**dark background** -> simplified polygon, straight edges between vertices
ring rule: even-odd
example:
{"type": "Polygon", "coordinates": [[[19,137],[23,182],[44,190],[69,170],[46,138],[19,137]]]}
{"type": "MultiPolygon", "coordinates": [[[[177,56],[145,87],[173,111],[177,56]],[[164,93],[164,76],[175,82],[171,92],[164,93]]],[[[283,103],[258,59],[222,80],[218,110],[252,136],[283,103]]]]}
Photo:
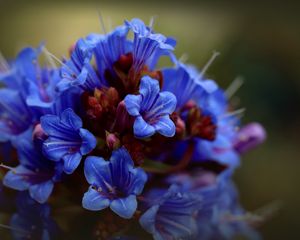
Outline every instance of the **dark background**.
{"type": "MultiPolygon", "coordinates": [[[[281,202],[281,208],[259,228],[265,239],[300,239],[300,195],[299,191],[300,177],[300,146],[299,142],[300,124],[300,6],[284,0],[284,3],[270,2],[251,3],[207,1],[186,2],[162,1],[153,2],[109,1],[9,1],[0,0],[0,50],[7,59],[12,58],[21,47],[28,45],[36,46],[42,41],[46,41],[48,50],[58,56],[67,55],[67,50],[72,43],[91,32],[100,32],[101,28],[97,11],[101,11],[107,30],[112,26],[121,24],[123,20],[138,17],[148,22],[151,16],[157,16],[154,29],[164,34],[176,37],[178,44],[175,54],[179,57],[185,53],[189,56],[188,61],[202,68],[214,49],[222,53],[209,70],[207,75],[218,82],[220,86],[226,88],[236,76],[243,76],[245,83],[232,100],[247,109],[242,122],[259,121],[267,128],[268,138],[266,143],[243,157],[242,165],[236,172],[235,177],[240,193],[241,201],[247,210],[254,211],[275,201],[281,202]]],[[[5,230],[0,228],[0,237],[5,230]]]]}

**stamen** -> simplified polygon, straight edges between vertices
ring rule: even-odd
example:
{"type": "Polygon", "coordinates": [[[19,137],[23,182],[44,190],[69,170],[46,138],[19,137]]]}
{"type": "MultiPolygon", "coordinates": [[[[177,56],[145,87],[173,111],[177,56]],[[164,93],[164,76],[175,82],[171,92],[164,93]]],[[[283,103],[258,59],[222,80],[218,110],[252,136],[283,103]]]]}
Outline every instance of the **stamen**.
{"type": "Polygon", "coordinates": [[[55,68],[53,69],[57,68],[57,66],[53,60],[53,58],[49,55],[49,51],[47,51],[47,50],[43,45],[42,51],[44,54],[46,58],[46,59],[52,68],[55,68]]]}
{"type": "Polygon", "coordinates": [[[180,62],[185,63],[188,59],[189,57],[187,53],[183,53],[181,57],[179,59],[180,62]]]}
{"type": "Polygon", "coordinates": [[[239,115],[244,113],[246,109],[245,108],[241,108],[241,109],[236,110],[232,112],[229,112],[221,116],[220,118],[226,118],[239,115]]]}
{"type": "Polygon", "coordinates": [[[265,220],[271,217],[275,214],[280,210],[282,206],[282,202],[280,201],[274,201],[256,210],[254,213],[255,214],[263,217],[264,219],[265,220]]]}
{"type": "Polygon", "coordinates": [[[230,99],[239,89],[242,85],[243,85],[244,81],[243,77],[239,76],[237,76],[226,90],[225,93],[228,99],[230,99]]]}
{"type": "Polygon", "coordinates": [[[113,22],[111,18],[112,17],[108,17],[107,19],[108,25],[107,23],[108,27],[109,32],[113,30],[113,22]]]}
{"type": "Polygon", "coordinates": [[[15,175],[16,173],[15,168],[8,166],[2,163],[0,163],[0,168],[2,168],[12,171],[15,175]]]}
{"type": "Polygon", "coordinates": [[[200,77],[204,76],[204,75],[210,66],[214,61],[220,54],[219,52],[213,51],[213,53],[211,57],[207,63],[205,65],[202,70],[200,74],[200,77]]]}
{"type": "Polygon", "coordinates": [[[99,9],[96,11],[98,12],[98,16],[101,26],[101,30],[104,34],[108,34],[107,33],[104,22],[102,15],[99,9]]]}
{"type": "Polygon", "coordinates": [[[273,215],[277,213],[281,207],[282,203],[278,201],[269,204],[253,212],[246,212],[245,214],[241,215],[233,215],[231,214],[225,215],[223,221],[226,222],[236,222],[241,221],[248,222],[251,226],[256,226],[264,222],[273,216],[273,215]]]}
{"type": "Polygon", "coordinates": [[[1,52],[0,53],[0,71],[7,72],[5,71],[9,71],[9,65],[6,60],[3,56],[1,52]]]}
{"type": "Polygon", "coordinates": [[[67,65],[64,63],[58,58],[53,54],[47,50],[48,49],[44,47],[44,50],[45,54],[50,55],[48,56],[55,60],[63,66],[65,66],[71,73],[76,75],[72,69],[67,65]]]}
{"type": "Polygon", "coordinates": [[[154,23],[157,17],[158,16],[153,16],[150,18],[149,25],[150,31],[152,34],[153,31],[154,23]]]}
{"type": "Polygon", "coordinates": [[[0,224],[0,228],[2,228],[15,231],[17,232],[24,233],[29,235],[31,233],[22,229],[15,228],[8,225],[2,224],[0,224]]]}

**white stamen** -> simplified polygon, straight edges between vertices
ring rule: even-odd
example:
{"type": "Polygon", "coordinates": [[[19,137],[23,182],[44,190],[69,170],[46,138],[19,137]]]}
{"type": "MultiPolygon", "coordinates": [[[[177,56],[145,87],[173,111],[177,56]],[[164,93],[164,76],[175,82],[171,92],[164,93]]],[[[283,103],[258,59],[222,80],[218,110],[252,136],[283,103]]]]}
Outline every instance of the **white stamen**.
{"type": "Polygon", "coordinates": [[[53,58],[49,55],[49,51],[44,47],[43,46],[42,51],[44,54],[48,62],[52,68],[57,68],[57,66],[53,60],[53,58]]]}
{"type": "Polygon", "coordinates": [[[44,50],[45,54],[46,54],[50,57],[55,60],[63,66],[66,66],[64,67],[68,68],[69,71],[74,74],[73,70],[67,65],[64,63],[58,58],[53,54],[47,50],[48,49],[44,47],[44,50]]]}
{"type": "Polygon", "coordinates": [[[102,15],[99,9],[98,9],[97,13],[98,11],[98,15],[101,27],[101,32],[102,30],[103,34],[107,34],[107,33],[104,22],[102,15]]]}
{"type": "Polygon", "coordinates": [[[226,118],[234,116],[240,115],[244,113],[246,109],[245,108],[241,108],[241,109],[236,110],[232,112],[229,112],[221,116],[221,118],[226,118]]]}
{"type": "Polygon", "coordinates": [[[0,71],[5,71],[3,72],[9,71],[9,65],[6,60],[3,56],[1,52],[0,53],[0,71]]]}
{"type": "Polygon", "coordinates": [[[158,16],[153,16],[150,18],[149,25],[150,31],[152,34],[153,30],[155,21],[157,17],[158,16]]]}
{"type": "Polygon", "coordinates": [[[12,171],[14,173],[16,173],[15,168],[5,165],[2,163],[0,163],[0,168],[2,168],[12,171]]]}
{"type": "Polygon", "coordinates": [[[228,99],[230,99],[239,89],[242,85],[243,85],[244,81],[243,77],[239,76],[238,77],[237,76],[226,90],[225,93],[228,99]]]}
{"type": "Polygon", "coordinates": [[[107,19],[108,25],[107,23],[108,27],[108,30],[111,31],[113,30],[113,22],[111,18],[112,17],[108,17],[107,19]]]}
{"type": "Polygon", "coordinates": [[[188,59],[189,57],[187,53],[183,53],[181,57],[179,59],[180,62],[185,63],[188,59]]]}
{"type": "Polygon", "coordinates": [[[207,63],[205,65],[202,70],[200,74],[200,76],[203,76],[206,72],[210,66],[216,58],[217,57],[221,54],[220,53],[215,51],[213,51],[213,53],[211,57],[207,63]]]}
{"type": "Polygon", "coordinates": [[[12,230],[18,232],[28,234],[29,234],[31,233],[22,229],[14,228],[8,225],[2,224],[0,224],[0,227],[6,229],[12,230]]]}

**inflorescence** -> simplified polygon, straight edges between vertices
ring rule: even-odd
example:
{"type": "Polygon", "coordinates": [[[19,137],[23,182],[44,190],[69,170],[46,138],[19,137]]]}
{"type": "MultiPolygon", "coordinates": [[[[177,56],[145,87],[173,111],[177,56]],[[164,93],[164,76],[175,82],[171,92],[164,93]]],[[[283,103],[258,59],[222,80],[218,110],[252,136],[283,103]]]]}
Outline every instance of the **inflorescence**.
{"type": "MultiPolygon", "coordinates": [[[[16,212],[11,218],[9,227],[15,239],[69,239],[67,232],[76,237],[76,231],[80,232],[80,226],[86,234],[84,239],[142,239],[151,236],[155,239],[230,239],[237,234],[259,239],[259,234],[251,228],[251,219],[245,217],[248,213],[238,204],[238,196],[232,181],[234,171],[240,163],[240,156],[265,140],[265,131],[260,124],[254,123],[241,127],[239,112],[230,105],[229,95],[212,80],[206,79],[205,75],[208,65],[200,71],[194,66],[183,63],[174,56],[175,40],[158,33],[138,19],[131,19],[107,34],[92,34],[78,40],[70,50],[70,58],[57,59],[42,45],[37,48],[28,47],[22,50],[15,59],[7,63],[3,58],[0,64],[0,82],[3,86],[0,90],[0,140],[6,150],[12,146],[13,158],[1,165],[4,175],[2,185],[19,191],[16,212]],[[173,66],[157,68],[161,56],[168,56],[173,66]],[[59,218],[64,215],[66,223],[60,226],[51,218],[50,207],[59,218]],[[75,209],[72,213],[62,212],[71,207],[75,209]]],[[[0,187],[0,205],[13,205],[7,202],[6,189],[0,187]]],[[[8,196],[16,193],[9,191],[8,196]]]]}

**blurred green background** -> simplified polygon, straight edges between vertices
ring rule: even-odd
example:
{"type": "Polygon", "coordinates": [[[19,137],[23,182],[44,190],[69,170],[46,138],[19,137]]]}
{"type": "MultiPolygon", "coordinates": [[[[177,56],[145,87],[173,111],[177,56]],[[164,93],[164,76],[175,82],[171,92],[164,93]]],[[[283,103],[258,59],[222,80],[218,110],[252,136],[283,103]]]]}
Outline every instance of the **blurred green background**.
{"type": "Polygon", "coordinates": [[[233,100],[238,106],[246,108],[244,123],[255,120],[264,124],[268,133],[268,139],[266,143],[244,157],[242,166],[238,170],[235,176],[242,202],[246,209],[253,211],[274,201],[278,200],[283,203],[280,210],[260,227],[264,239],[300,239],[300,194],[297,186],[300,182],[300,146],[299,142],[300,124],[300,9],[298,5],[289,3],[279,4],[272,2],[250,3],[206,1],[189,2],[161,1],[142,2],[120,1],[18,1],[0,0],[0,50],[6,58],[12,58],[21,47],[28,45],[36,46],[42,41],[46,42],[48,50],[58,56],[67,55],[67,49],[79,38],[91,32],[102,32],[97,12],[101,10],[107,31],[127,19],[138,17],[148,22],[151,16],[156,16],[154,29],[166,35],[174,36],[179,42],[175,53],[179,57],[184,54],[188,54],[188,62],[203,67],[214,49],[222,53],[209,70],[207,75],[218,82],[220,86],[226,88],[236,76],[242,76],[246,81],[233,100]]]}

